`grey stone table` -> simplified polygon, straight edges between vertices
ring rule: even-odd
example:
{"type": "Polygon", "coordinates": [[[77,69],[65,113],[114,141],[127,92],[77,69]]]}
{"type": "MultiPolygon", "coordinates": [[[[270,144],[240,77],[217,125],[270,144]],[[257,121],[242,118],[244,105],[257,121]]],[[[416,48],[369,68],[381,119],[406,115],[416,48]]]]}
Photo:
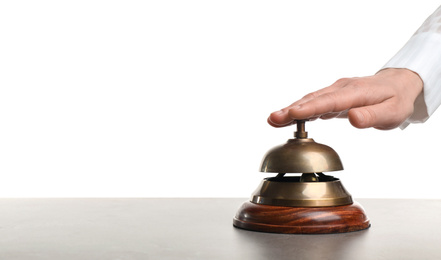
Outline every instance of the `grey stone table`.
{"type": "Polygon", "coordinates": [[[373,226],[368,230],[350,233],[325,235],[288,235],[253,232],[237,229],[232,226],[232,218],[244,199],[108,199],[0,199],[0,259],[14,260],[19,259],[82,259],[116,259],[120,260],[137,259],[230,259],[303,259],[362,260],[397,259],[402,260],[441,259],[441,200],[385,200],[363,199],[357,200],[364,206],[373,226]]]}

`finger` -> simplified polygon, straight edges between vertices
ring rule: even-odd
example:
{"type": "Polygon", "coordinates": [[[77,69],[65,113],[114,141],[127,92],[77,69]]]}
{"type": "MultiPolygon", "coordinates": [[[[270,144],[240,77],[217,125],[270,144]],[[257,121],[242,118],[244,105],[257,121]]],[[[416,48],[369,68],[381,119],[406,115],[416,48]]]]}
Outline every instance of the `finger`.
{"type": "Polygon", "coordinates": [[[350,122],[354,127],[361,128],[365,128],[374,127],[378,129],[385,130],[389,130],[397,127],[403,123],[406,119],[412,113],[412,109],[405,108],[399,107],[393,99],[386,100],[387,101],[374,105],[350,109],[348,113],[348,117],[350,122]]]}
{"type": "Polygon", "coordinates": [[[305,103],[318,97],[325,94],[334,92],[342,88],[348,84],[351,80],[352,79],[343,78],[336,81],[336,82],[329,86],[319,90],[310,93],[306,95],[301,99],[296,102],[285,108],[286,109],[305,103]]]}
{"type": "MultiPolygon", "coordinates": [[[[274,127],[283,127],[295,124],[295,119],[291,118],[288,113],[281,110],[282,111],[279,111],[273,112],[267,120],[268,124],[269,124],[274,127]]],[[[310,120],[308,121],[313,121],[320,117],[311,117],[306,119],[310,120]]],[[[301,119],[302,118],[298,118],[296,119],[301,119]]]]}
{"type": "Polygon", "coordinates": [[[291,117],[288,112],[291,108],[295,108],[299,105],[303,104],[320,96],[327,93],[333,92],[347,84],[350,79],[343,78],[343,79],[338,80],[332,85],[319,90],[308,94],[299,100],[284,108],[282,110],[271,113],[267,120],[269,124],[275,127],[282,127],[287,126],[293,124],[294,119],[312,119],[314,120],[318,118],[318,116],[301,118],[299,117],[291,117]]]}
{"type": "Polygon", "coordinates": [[[288,113],[285,111],[281,110],[279,111],[278,111],[271,113],[267,120],[268,124],[269,124],[274,127],[281,127],[288,126],[294,123],[294,121],[293,119],[289,117],[288,113]]]}
{"type": "Polygon", "coordinates": [[[380,103],[390,97],[381,93],[377,93],[374,95],[367,95],[368,88],[356,86],[346,86],[335,91],[326,93],[319,96],[298,106],[290,108],[288,112],[291,118],[307,118],[315,116],[319,116],[330,113],[340,113],[351,108],[364,106],[367,105],[372,105],[376,103],[380,103]]]}

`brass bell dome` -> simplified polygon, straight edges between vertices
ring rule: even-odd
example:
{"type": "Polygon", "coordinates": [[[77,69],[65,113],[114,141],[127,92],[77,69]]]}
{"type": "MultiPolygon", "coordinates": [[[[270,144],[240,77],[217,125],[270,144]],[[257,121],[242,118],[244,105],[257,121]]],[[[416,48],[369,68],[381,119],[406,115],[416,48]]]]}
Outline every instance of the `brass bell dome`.
{"type": "Polygon", "coordinates": [[[343,166],[339,156],[331,147],[316,142],[311,138],[307,138],[307,132],[305,132],[305,120],[297,120],[297,131],[295,134],[296,139],[289,139],[285,144],[277,146],[268,151],[261,162],[260,171],[263,172],[286,173],[313,173],[335,171],[343,170],[343,166]]]}

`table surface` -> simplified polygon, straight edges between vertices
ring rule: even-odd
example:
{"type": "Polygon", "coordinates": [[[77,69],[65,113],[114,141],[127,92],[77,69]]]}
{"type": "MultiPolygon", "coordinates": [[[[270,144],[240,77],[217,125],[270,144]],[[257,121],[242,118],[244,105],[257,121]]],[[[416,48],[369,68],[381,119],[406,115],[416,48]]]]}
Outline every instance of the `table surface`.
{"type": "Polygon", "coordinates": [[[367,230],[349,233],[321,235],[293,235],[262,233],[237,229],[232,226],[232,218],[245,199],[109,199],[0,199],[0,259],[61,259],[65,260],[74,259],[159,259],[163,260],[172,259],[297,259],[368,260],[391,259],[409,260],[422,259],[441,259],[441,200],[403,200],[359,199],[371,221],[372,227],[367,230]]]}

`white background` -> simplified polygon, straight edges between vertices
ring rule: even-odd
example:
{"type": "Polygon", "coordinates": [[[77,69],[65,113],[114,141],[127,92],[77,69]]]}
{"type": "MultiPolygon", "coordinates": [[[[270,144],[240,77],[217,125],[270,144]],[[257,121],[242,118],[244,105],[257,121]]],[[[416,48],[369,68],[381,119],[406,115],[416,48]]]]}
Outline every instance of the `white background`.
{"type": "MultiPolygon", "coordinates": [[[[268,114],[287,105],[311,91],[327,86],[342,77],[371,75],[381,68],[405,43],[424,21],[439,6],[439,1],[352,1],[329,1],[189,0],[183,1],[160,0],[156,1],[5,1],[0,3],[0,197],[248,197],[267,174],[258,172],[259,163],[266,151],[292,137],[293,128],[275,129],[266,124],[268,114]]],[[[440,178],[441,113],[437,112],[426,124],[409,126],[405,131],[356,130],[344,119],[311,122],[306,126],[311,138],[335,148],[342,160],[346,170],[335,173],[355,198],[441,198],[440,178]]]]}

